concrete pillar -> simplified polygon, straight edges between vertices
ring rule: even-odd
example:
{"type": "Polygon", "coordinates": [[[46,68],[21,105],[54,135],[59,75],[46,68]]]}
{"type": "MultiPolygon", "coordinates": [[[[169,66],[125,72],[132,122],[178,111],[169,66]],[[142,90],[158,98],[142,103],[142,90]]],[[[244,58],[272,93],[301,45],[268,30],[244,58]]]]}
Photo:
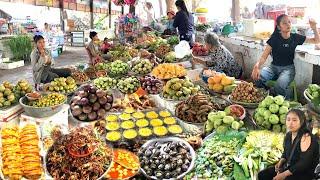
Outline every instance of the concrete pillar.
{"type": "Polygon", "coordinates": [[[166,0],[167,8],[167,12],[171,10],[174,10],[175,8],[175,0],[166,0]]]}
{"type": "Polygon", "coordinates": [[[112,8],[111,0],[109,0],[108,8],[109,22],[109,27],[110,29],[112,27],[111,20],[112,22],[111,17],[112,16],[111,9],[112,11],[111,6],[112,8]]]}
{"type": "Polygon", "coordinates": [[[129,9],[129,13],[136,15],[135,14],[135,6],[134,5],[130,5],[129,9]]]}
{"type": "Polygon", "coordinates": [[[89,4],[90,8],[90,29],[93,29],[94,27],[93,22],[94,24],[93,20],[94,22],[93,17],[93,0],[90,0],[89,4]]]}
{"type": "Polygon", "coordinates": [[[65,31],[65,25],[63,17],[64,5],[63,0],[59,0],[60,15],[61,30],[64,31],[65,31]]]}
{"type": "Polygon", "coordinates": [[[232,7],[231,16],[234,23],[236,23],[240,21],[240,0],[232,0],[232,7]]]}

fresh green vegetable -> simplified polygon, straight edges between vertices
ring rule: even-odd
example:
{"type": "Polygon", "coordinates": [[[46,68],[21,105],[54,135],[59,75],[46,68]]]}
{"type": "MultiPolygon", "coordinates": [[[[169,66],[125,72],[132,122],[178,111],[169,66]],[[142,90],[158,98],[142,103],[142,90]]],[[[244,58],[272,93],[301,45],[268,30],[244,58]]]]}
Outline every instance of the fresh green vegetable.
{"type": "Polygon", "coordinates": [[[172,51],[170,52],[169,53],[165,55],[165,62],[171,63],[175,61],[176,57],[175,52],[172,51]]]}
{"type": "Polygon", "coordinates": [[[270,123],[274,125],[278,124],[279,122],[279,117],[277,115],[273,114],[271,116],[270,114],[269,121],[270,123]]]}
{"type": "Polygon", "coordinates": [[[264,99],[266,104],[267,106],[268,104],[268,106],[274,103],[274,98],[272,96],[268,96],[264,99]]]}
{"type": "Polygon", "coordinates": [[[244,170],[241,168],[242,167],[237,164],[239,163],[235,163],[234,166],[233,172],[233,176],[234,180],[247,180],[247,178],[244,173],[244,170]]]}
{"type": "Polygon", "coordinates": [[[179,44],[179,40],[180,41],[178,36],[172,36],[167,39],[167,43],[171,45],[172,46],[179,44]]]}
{"type": "Polygon", "coordinates": [[[204,142],[203,146],[199,149],[197,153],[197,157],[195,163],[195,176],[199,179],[231,179],[234,174],[234,161],[233,157],[237,154],[237,149],[241,147],[243,141],[247,133],[236,132],[232,131],[222,135],[215,135],[210,139],[204,142]]]}
{"type": "Polygon", "coordinates": [[[206,125],[206,129],[205,127],[206,133],[211,133],[214,128],[218,134],[222,134],[226,132],[227,130],[231,128],[235,130],[239,130],[240,128],[244,126],[244,122],[241,120],[235,119],[235,118],[224,111],[220,111],[216,112],[210,112],[208,115],[208,119],[205,125],[206,125]]]}
{"type": "Polygon", "coordinates": [[[232,123],[234,120],[235,119],[231,116],[225,116],[223,119],[223,123],[228,124],[232,124],[232,123]]]}
{"type": "Polygon", "coordinates": [[[231,126],[234,130],[238,130],[241,126],[239,122],[237,121],[233,121],[231,125],[231,126]]]}
{"type": "Polygon", "coordinates": [[[238,155],[233,158],[241,167],[247,179],[255,179],[259,171],[265,167],[264,165],[274,165],[281,157],[283,149],[282,145],[284,136],[283,134],[275,133],[268,131],[251,131],[246,138],[246,141],[238,152],[238,155]]]}
{"type": "Polygon", "coordinates": [[[277,104],[271,104],[269,107],[269,111],[274,114],[278,112],[279,110],[279,105],[277,104]]]}
{"type": "Polygon", "coordinates": [[[283,96],[279,95],[275,97],[274,98],[274,102],[278,105],[280,106],[281,105],[284,103],[285,99],[283,96]]]}
{"type": "Polygon", "coordinates": [[[227,126],[223,125],[219,126],[216,128],[216,133],[221,134],[223,134],[227,132],[228,128],[227,126]]]}
{"type": "Polygon", "coordinates": [[[288,107],[284,106],[281,106],[279,109],[279,113],[282,114],[287,114],[289,110],[288,107]]]}
{"type": "Polygon", "coordinates": [[[282,131],[282,128],[280,124],[275,124],[277,125],[273,125],[272,129],[274,131],[272,132],[279,133],[282,131]]]}
{"type": "Polygon", "coordinates": [[[265,111],[264,111],[263,115],[265,120],[268,120],[272,113],[268,110],[267,110],[265,111]]]}

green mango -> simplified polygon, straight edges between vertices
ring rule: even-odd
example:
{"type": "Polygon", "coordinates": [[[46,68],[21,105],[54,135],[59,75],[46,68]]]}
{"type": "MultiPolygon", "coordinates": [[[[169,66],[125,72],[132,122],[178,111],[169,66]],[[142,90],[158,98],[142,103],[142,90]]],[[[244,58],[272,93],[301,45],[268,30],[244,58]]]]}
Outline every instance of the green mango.
{"type": "Polygon", "coordinates": [[[232,84],[232,85],[225,86],[224,88],[224,92],[231,93],[236,86],[238,86],[236,84],[232,84]]]}

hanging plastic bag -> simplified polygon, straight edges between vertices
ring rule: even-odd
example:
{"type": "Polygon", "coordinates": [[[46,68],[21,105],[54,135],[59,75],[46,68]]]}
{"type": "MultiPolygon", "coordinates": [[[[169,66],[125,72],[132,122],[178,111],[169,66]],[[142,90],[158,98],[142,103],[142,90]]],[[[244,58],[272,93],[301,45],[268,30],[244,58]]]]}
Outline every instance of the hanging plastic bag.
{"type": "Polygon", "coordinates": [[[184,58],[186,56],[191,54],[190,46],[188,42],[183,40],[184,41],[179,41],[181,42],[177,45],[176,45],[174,49],[175,49],[176,58],[184,58]]]}

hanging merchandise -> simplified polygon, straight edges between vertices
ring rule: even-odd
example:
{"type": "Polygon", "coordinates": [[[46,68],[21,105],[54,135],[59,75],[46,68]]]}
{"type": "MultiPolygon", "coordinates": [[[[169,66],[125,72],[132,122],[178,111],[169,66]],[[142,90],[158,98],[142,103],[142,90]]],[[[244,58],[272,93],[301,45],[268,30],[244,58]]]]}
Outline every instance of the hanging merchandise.
{"type": "Polygon", "coordinates": [[[112,0],[113,3],[117,6],[123,6],[124,4],[124,0],[112,0]]]}
{"type": "Polygon", "coordinates": [[[118,33],[118,34],[120,37],[120,39],[124,39],[123,40],[130,37],[134,37],[137,33],[138,28],[138,24],[139,20],[138,16],[134,15],[130,13],[127,14],[119,16],[118,21],[117,27],[118,33]]]}
{"type": "Polygon", "coordinates": [[[124,0],[125,4],[130,5],[128,6],[132,5],[135,5],[137,1],[135,0],[124,0]]]}

